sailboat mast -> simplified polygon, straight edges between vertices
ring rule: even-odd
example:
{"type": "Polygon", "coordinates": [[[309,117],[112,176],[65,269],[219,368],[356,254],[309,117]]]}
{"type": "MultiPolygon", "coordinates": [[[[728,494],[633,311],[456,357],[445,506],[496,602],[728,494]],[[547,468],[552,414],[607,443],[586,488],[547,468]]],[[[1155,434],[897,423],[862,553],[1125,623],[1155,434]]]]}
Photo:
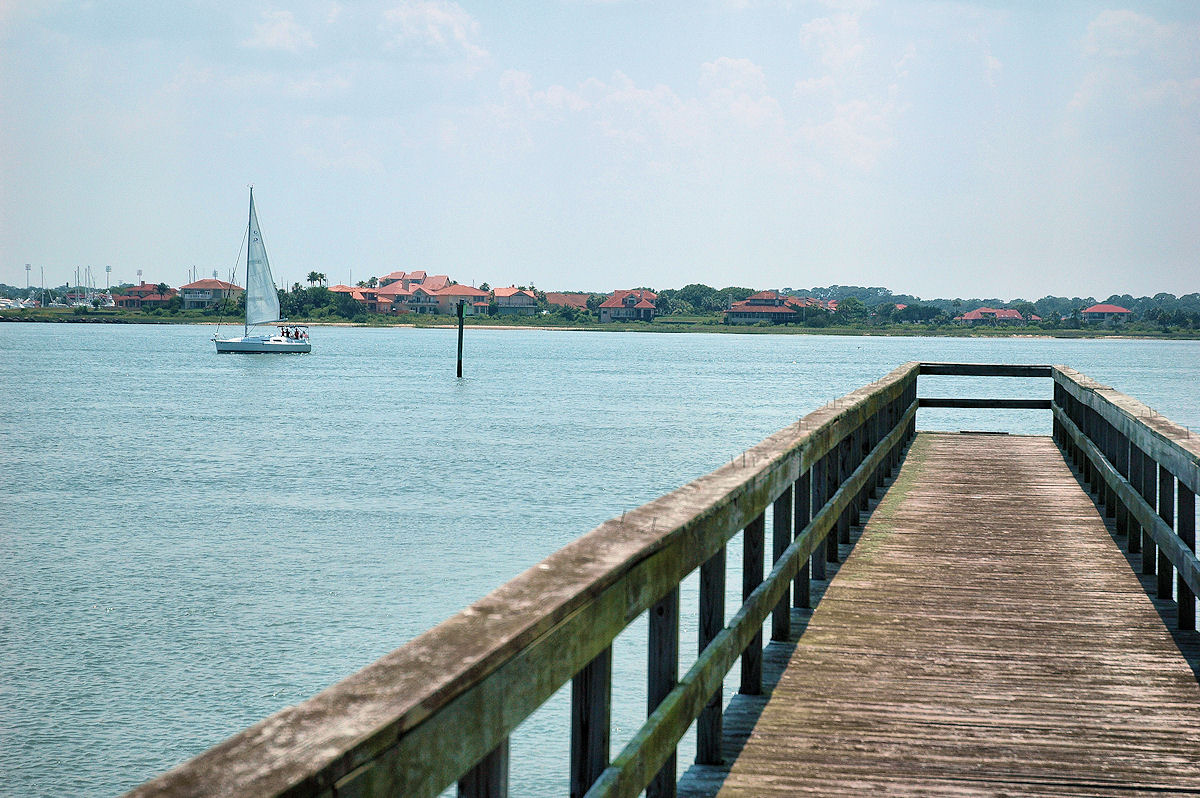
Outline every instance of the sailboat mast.
{"type": "MultiPolygon", "coordinates": [[[[250,288],[249,282],[250,278],[249,272],[253,214],[253,186],[249,186],[250,198],[248,221],[247,243],[246,290],[248,292],[250,288]]],[[[249,306],[247,303],[246,310],[246,314],[244,318],[244,337],[248,335],[248,324],[249,306]]],[[[245,298],[248,300],[248,293],[245,298]]]]}

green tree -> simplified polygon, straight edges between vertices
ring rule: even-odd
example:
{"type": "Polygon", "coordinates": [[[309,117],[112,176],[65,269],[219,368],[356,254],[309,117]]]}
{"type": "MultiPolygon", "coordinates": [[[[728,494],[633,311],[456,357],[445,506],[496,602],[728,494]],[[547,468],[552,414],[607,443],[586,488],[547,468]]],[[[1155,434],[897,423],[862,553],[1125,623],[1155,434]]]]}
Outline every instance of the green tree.
{"type": "Polygon", "coordinates": [[[854,296],[850,296],[839,301],[835,314],[842,322],[853,322],[861,320],[867,316],[867,307],[861,300],[854,296]]]}

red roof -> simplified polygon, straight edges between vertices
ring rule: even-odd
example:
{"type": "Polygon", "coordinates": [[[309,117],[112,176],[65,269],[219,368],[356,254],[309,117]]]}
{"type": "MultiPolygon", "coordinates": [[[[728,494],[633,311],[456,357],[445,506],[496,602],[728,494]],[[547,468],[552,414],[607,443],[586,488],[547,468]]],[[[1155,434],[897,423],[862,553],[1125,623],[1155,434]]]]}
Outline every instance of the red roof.
{"type": "Polygon", "coordinates": [[[430,290],[438,290],[450,285],[450,281],[448,275],[431,275],[424,278],[420,285],[430,290]]]}
{"type": "MultiPolygon", "coordinates": [[[[448,285],[439,289],[434,289],[434,293],[445,296],[482,297],[488,297],[488,292],[470,286],[458,285],[448,285]]],[[[425,285],[419,287],[425,288],[425,285]]]]}
{"type": "Polygon", "coordinates": [[[958,319],[966,321],[980,320],[987,319],[1024,320],[1021,314],[1014,309],[995,309],[982,307],[975,310],[962,314],[958,319]]]}
{"type": "Polygon", "coordinates": [[[640,302],[652,302],[657,299],[657,295],[652,291],[637,289],[635,290],[620,290],[616,291],[606,300],[599,306],[602,308],[617,308],[626,307],[623,300],[627,297],[633,295],[639,299],[639,303],[633,307],[654,308],[654,305],[641,305],[640,302]]]}
{"type": "Polygon", "coordinates": [[[407,296],[411,295],[412,291],[403,287],[402,282],[394,282],[377,289],[377,294],[380,298],[387,296],[395,297],[400,296],[407,296]]]}
{"type": "Polygon", "coordinates": [[[494,296],[498,298],[506,298],[521,294],[536,299],[532,291],[525,289],[519,289],[513,286],[503,287],[493,289],[494,296]]]}
{"type": "Polygon", "coordinates": [[[180,287],[181,289],[238,290],[243,290],[240,286],[227,282],[212,278],[205,278],[180,287]]]}
{"type": "Polygon", "coordinates": [[[750,295],[745,301],[756,300],[786,300],[785,296],[778,292],[773,290],[766,290],[750,295]]]}
{"type": "Polygon", "coordinates": [[[1111,304],[1101,303],[1084,309],[1082,313],[1114,313],[1129,314],[1133,312],[1123,307],[1111,304]]]}
{"type": "Polygon", "coordinates": [[[797,308],[791,305],[759,305],[751,304],[747,301],[732,303],[728,313],[749,313],[766,314],[795,315],[797,308]]]}
{"type": "Polygon", "coordinates": [[[586,309],[587,305],[587,301],[590,295],[586,293],[577,293],[547,292],[546,296],[548,304],[560,306],[567,306],[582,309],[586,309]]]}

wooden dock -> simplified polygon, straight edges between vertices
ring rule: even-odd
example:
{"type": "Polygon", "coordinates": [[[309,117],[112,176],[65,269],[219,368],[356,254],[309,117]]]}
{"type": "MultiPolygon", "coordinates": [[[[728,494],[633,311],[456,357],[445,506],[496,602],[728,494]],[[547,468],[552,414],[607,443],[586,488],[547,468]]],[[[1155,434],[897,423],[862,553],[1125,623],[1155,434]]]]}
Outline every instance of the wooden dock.
{"type": "Polygon", "coordinates": [[[1200,561],[1196,556],[1196,495],[1200,490],[1200,438],[1137,401],[1064,365],[911,363],[800,418],[709,474],[602,524],[444,622],[322,692],[263,720],[128,793],[133,798],[240,796],[247,798],[433,798],[457,782],[459,798],[505,798],[523,774],[510,774],[510,737],[553,693],[570,684],[569,760],[560,763],[570,798],[810,795],[1200,795],[1200,642],[1195,633],[1200,561]],[[637,619],[646,618],[646,720],[619,752],[611,750],[614,640],[637,619]],[[1046,411],[1052,419],[1052,437],[916,432],[920,408],[1046,411]],[[918,377],[1045,378],[1046,391],[1022,398],[918,396],[918,377]],[[698,654],[681,656],[680,594],[698,589],[698,654]],[[726,608],[727,582],[741,581],[742,604],[726,608]],[[741,574],[727,563],[727,548],[740,538],[741,574]],[[738,693],[725,694],[726,676],[739,668],[738,693]],[[696,746],[680,747],[692,727],[696,746]]]}
{"type": "Polygon", "coordinates": [[[1071,795],[1200,794],[1200,685],[1095,506],[1049,437],[919,432],[900,471],[815,611],[733,767],[694,767],[680,783],[680,795],[702,795],[719,786],[721,796],[824,795],[1071,795]]]}

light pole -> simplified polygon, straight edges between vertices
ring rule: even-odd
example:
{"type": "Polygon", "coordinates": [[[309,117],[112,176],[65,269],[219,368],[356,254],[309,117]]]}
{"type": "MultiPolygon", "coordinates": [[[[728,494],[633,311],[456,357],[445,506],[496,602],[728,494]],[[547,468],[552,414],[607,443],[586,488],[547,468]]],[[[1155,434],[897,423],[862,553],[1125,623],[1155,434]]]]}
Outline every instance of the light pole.
{"type": "Polygon", "coordinates": [[[105,265],[106,279],[106,294],[109,290],[110,277],[112,269],[111,265],[105,265]]]}
{"type": "Polygon", "coordinates": [[[25,265],[25,269],[27,277],[27,292],[29,291],[30,285],[30,280],[31,264],[27,263],[25,265]]]}

